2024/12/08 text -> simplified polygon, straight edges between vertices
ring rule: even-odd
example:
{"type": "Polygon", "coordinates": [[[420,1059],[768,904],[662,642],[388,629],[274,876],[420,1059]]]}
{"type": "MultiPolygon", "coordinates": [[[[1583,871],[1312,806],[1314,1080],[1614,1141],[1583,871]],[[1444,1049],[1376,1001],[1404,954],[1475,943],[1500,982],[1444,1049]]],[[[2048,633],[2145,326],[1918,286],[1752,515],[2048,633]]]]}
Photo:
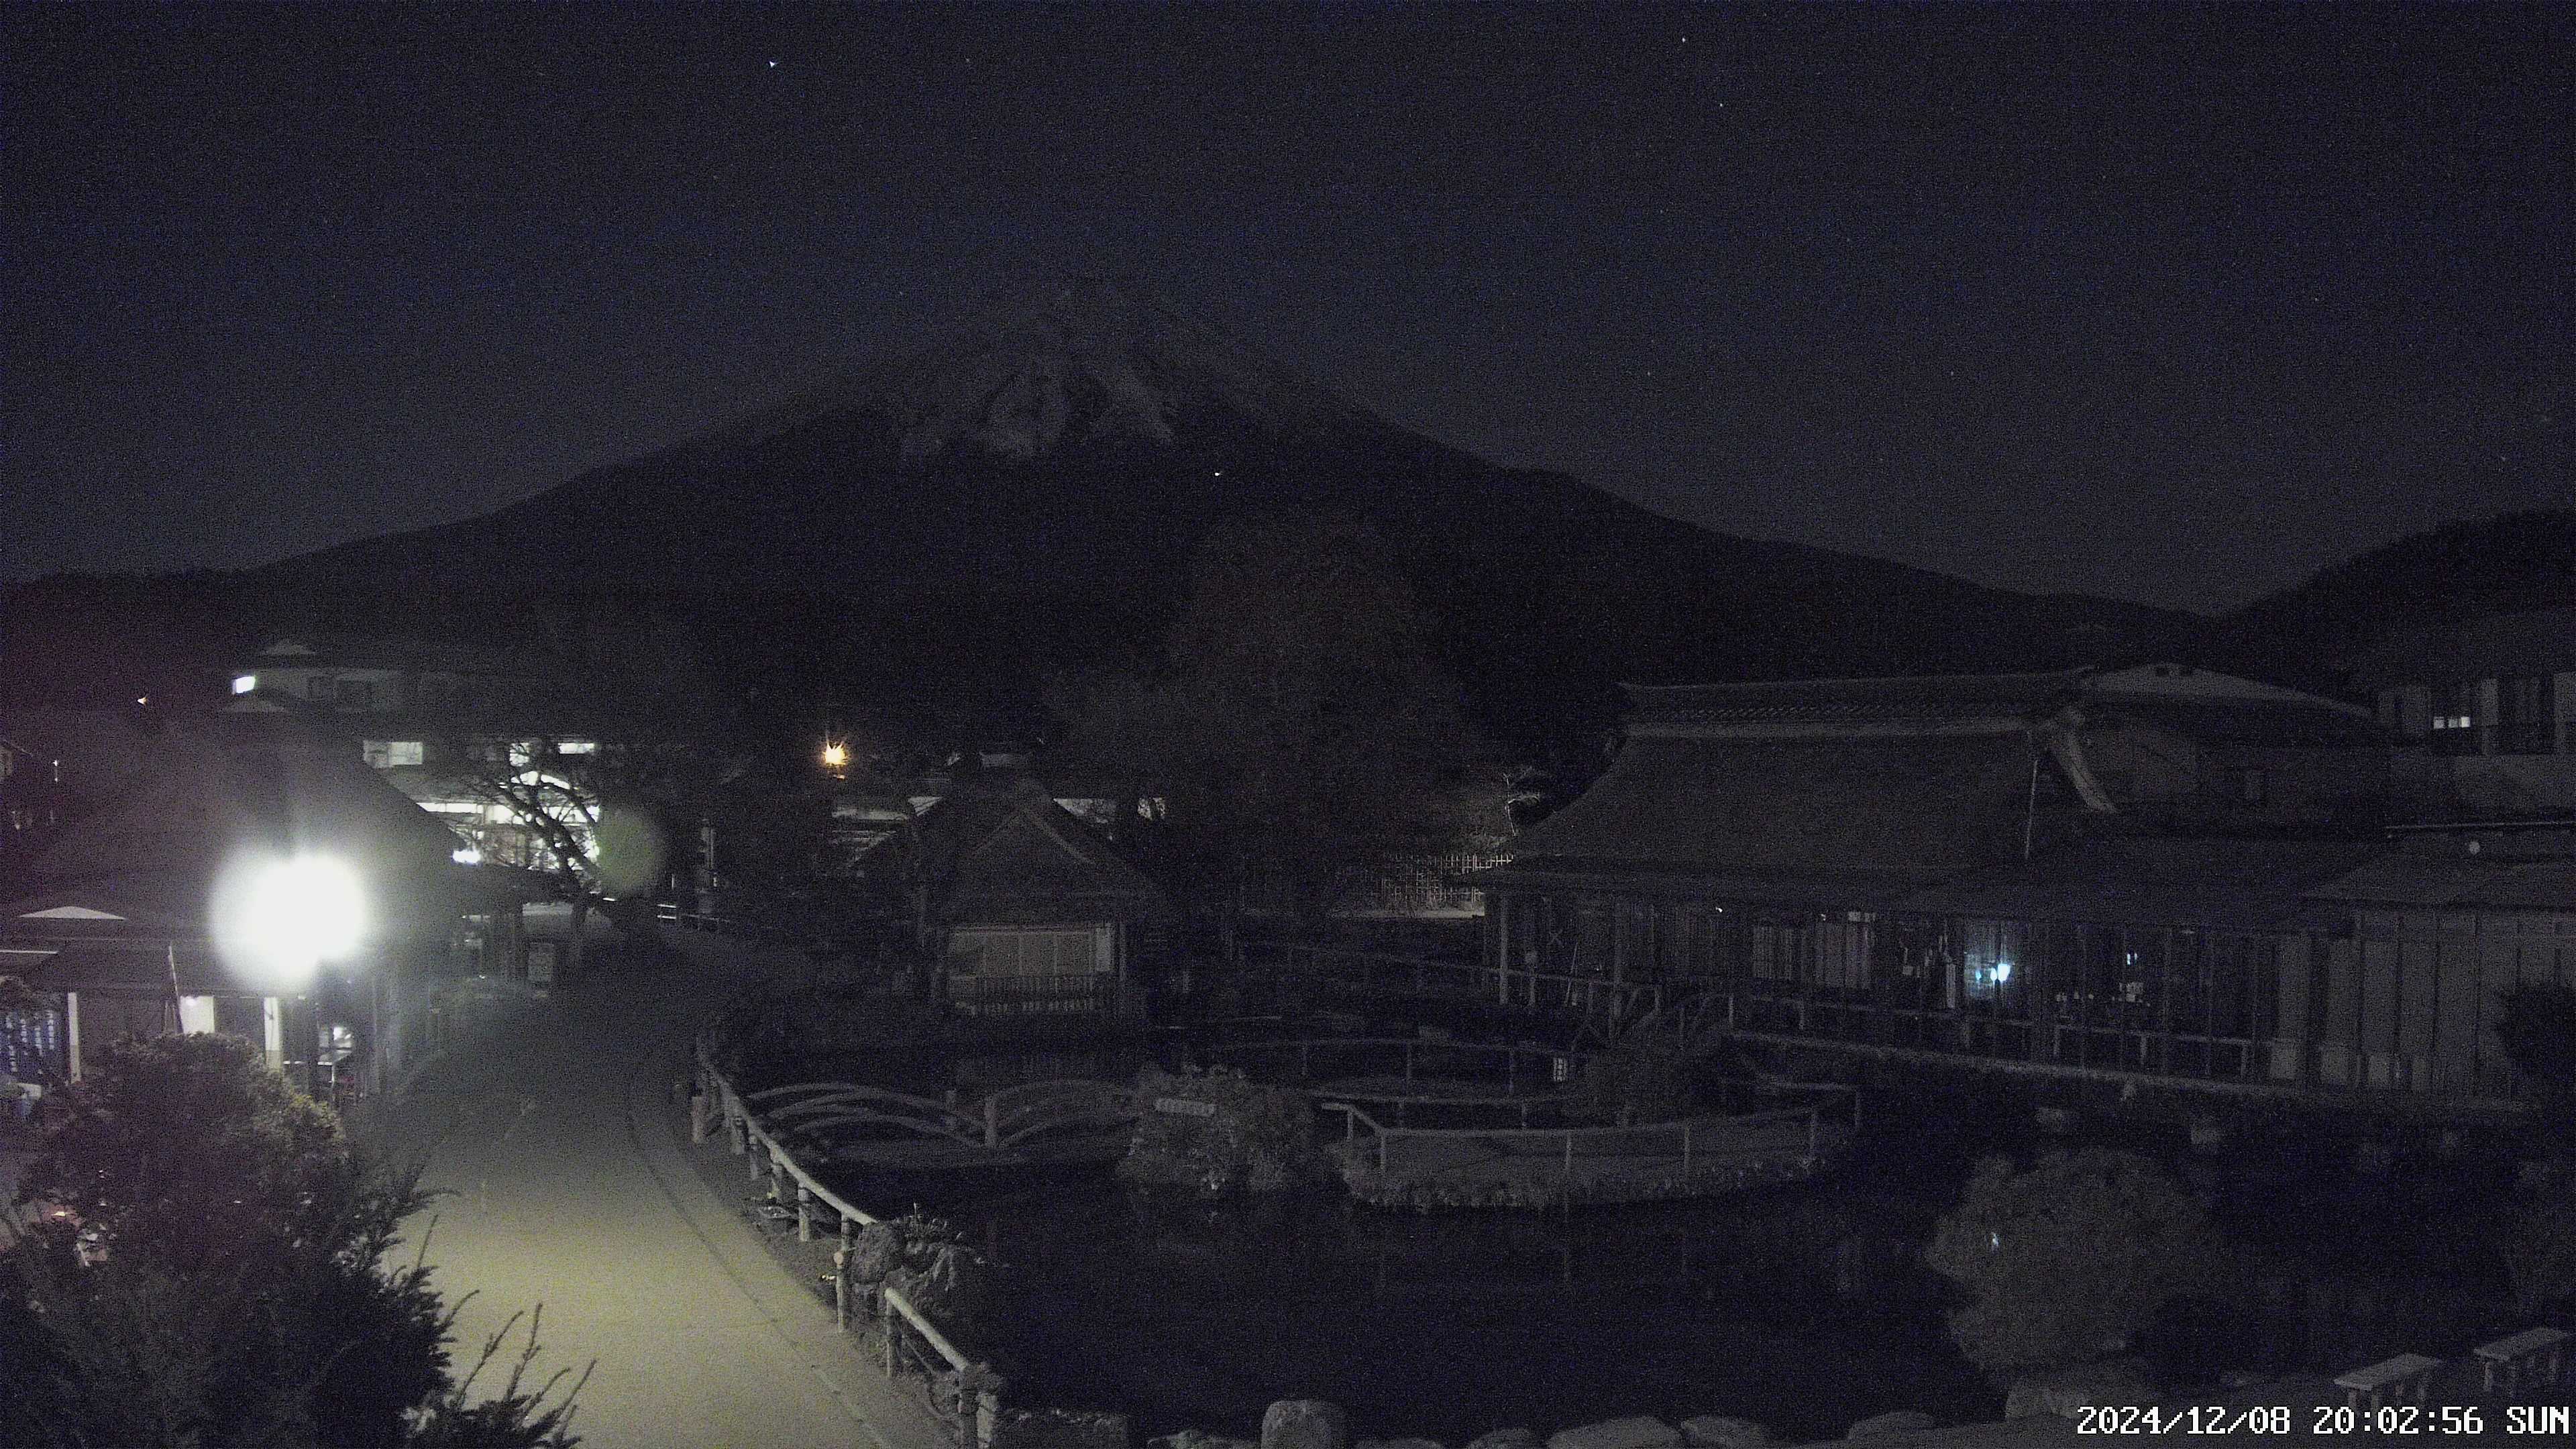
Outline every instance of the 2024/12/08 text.
{"type": "Polygon", "coordinates": [[[2347,1405],[2271,1406],[2201,1405],[2168,1407],[2149,1405],[2084,1406],[2073,1417],[2079,1435],[2162,1436],[2287,1435],[2300,1428],[2312,1436],[2360,1436],[2433,1439],[2486,1434],[2490,1422],[2507,1435],[2547,1435],[2564,1441],[2576,1436],[2576,1414],[2566,1405],[2512,1405],[2493,1410],[2461,1405],[2388,1405],[2361,1408],[2347,1405]]]}

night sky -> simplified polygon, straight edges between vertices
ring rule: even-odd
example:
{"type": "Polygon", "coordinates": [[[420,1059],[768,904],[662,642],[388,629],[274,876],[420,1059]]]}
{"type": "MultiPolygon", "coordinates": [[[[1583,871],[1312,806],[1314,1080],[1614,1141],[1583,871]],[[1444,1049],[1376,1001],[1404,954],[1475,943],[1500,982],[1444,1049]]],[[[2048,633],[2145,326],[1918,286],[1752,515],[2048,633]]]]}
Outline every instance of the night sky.
{"type": "Polygon", "coordinates": [[[2365,547],[2456,517],[2575,503],[2576,9],[1418,9],[598,10],[12,9],[6,20],[1,575],[233,566],[474,514],[682,438],[1067,271],[1102,272],[1167,292],[1398,422],[1504,462],[1564,468],[1665,512],[1724,530],[1886,556],[1999,585],[2227,609],[2365,547]]]}

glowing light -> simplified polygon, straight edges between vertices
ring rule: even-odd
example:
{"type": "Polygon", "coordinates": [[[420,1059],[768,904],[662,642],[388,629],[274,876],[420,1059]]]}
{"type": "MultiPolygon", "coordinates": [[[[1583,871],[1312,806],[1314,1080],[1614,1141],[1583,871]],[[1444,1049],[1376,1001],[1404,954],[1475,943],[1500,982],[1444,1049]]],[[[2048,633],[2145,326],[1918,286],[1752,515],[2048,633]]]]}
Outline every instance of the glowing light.
{"type": "Polygon", "coordinates": [[[825,745],[821,753],[822,762],[827,768],[836,769],[842,768],[847,764],[848,754],[846,746],[838,742],[830,742],[825,745]]]}
{"type": "Polygon", "coordinates": [[[258,681],[256,674],[242,674],[233,677],[231,681],[231,693],[235,695],[248,694],[256,689],[258,681]]]}
{"type": "Polygon", "coordinates": [[[2009,980],[2013,969],[2012,964],[2008,961],[1998,961],[1993,968],[1993,978],[1999,985],[2009,980]]]}
{"type": "Polygon", "coordinates": [[[476,865],[481,863],[482,855],[478,848],[469,845],[458,848],[451,852],[451,859],[456,863],[462,865],[476,865]]]}
{"type": "Polygon", "coordinates": [[[232,867],[219,884],[213,906],[217,948],[237,967],[283,989],[299,989],[309,982],[323,961],[343,959],[355,952],[365,935],[366,911],[359,876],[345,862],[323,857],[249,860],[232,867]]]}

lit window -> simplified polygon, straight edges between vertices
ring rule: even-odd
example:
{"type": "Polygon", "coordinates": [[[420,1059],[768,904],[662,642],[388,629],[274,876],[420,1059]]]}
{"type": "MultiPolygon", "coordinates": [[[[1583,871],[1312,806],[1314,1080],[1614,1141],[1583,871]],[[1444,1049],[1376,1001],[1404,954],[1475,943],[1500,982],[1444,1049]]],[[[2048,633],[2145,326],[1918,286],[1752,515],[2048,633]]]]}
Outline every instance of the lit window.
{"type": "Polygon", "coordinates": [[[510,743],[507,753],[509,763],[516,767],[524,767],[533,763],[536,751],[535,742],[528,741],[510,743]]]}
{"type": "Polygon", "coordinates": [[[235,695],[243,695],[253,692],[257,687],[259,678],[254,674],[242,674],[234,677],[231,682],[231,693],[235,695]]]}
{"type": "Polygon", "coordinates": [[[2433,693],[2430,727],[2432,748],[2441,753],[2477,753],[2478,684],[2474,681],[2464,681],[2437,688],[2433,693]]]}
{"type": "Polygon", "coordinates": [[[576,739],[560,741],[555,746],[557,754],[566,756],[595,754],[598,749],[597,741],[576,739]]]}

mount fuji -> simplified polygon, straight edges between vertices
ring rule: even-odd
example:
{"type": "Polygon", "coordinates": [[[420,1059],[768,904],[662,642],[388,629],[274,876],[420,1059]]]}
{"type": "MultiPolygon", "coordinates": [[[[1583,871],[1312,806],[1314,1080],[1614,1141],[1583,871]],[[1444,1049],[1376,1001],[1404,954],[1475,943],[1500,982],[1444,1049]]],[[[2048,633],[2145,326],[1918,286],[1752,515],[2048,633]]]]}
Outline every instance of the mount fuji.
{"type": "Polygon", "coordinates": [[[1879,560],[1727,535],[1663,517],[1560,473],[1503,467],[1395,426],[1166,298],[1083,280],[918,349],[854,367],[797,398],[651,456],[595,471],[482,517],[332,548],[253,571],[254,590],[351,627],[426,614],[454,625],[497,600],[615,594],[679,614],[747,670],[783,682],[814,672],[871,679],[889,695],[971,677],[986,696],[1031,698],[1046,676],[1146,661],[1186,592],[1191,550],[1212,523],[1242,510],[1355,516],[1381,533],[1432,614],[1473,713],[1503,739],[1532,749],[1607,722],[1621,682],[2051,666],[2165,647],[2200,623],[2192,617],[2079,596],[2022,596],[1879,560]]]}

